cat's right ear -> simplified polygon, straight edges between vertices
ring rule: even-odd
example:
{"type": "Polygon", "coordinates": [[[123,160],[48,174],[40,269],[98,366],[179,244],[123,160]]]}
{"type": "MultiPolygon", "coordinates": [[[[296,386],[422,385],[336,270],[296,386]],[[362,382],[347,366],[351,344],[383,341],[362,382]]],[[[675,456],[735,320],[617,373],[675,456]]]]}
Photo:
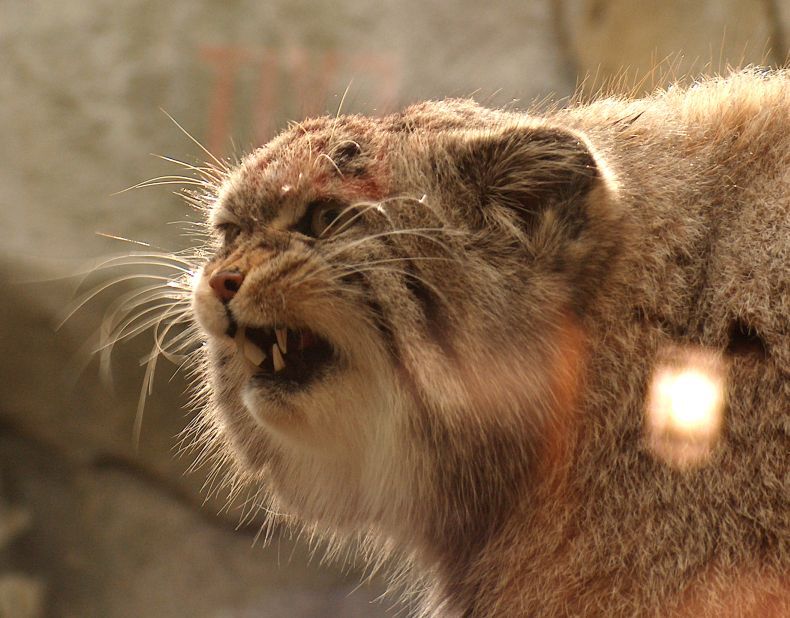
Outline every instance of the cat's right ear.
{"type": "Polygon", "coordinates": [[[601,171],[589,146],[580,134],[565,128],[540,126],[536,127],[518,125],[490,130],[465,131],[451,136],[448,150],[455,172],[464,184],[479,201],[479,206],[484,209],[496,205],[514,209],[527,229],[532,228],[547,209],[557,209],[562,218],[577,215],[584,218],[583,203],[587,194],[601,181],[601,171]]]}
{"type": "Polygon", "coordinates": [[[459,209],[468,207],[470,224],[494,225],[496,221],[518,224],[528,239],[522,238],[524,250],[533,260],[533,268],[545,267],[554,275],[564,275],[572,291],[571,307],[580,314],[600,288],[600,283],[612,268],[614,258],[622,250],[624,233],[623,211],[618,204],[616,180],[582,134],[563,127],[519,123],[486,131],[471,130],[447,135],[445,158],[451,167],[445,169],[460,189],[456,203],[459,209]]]}

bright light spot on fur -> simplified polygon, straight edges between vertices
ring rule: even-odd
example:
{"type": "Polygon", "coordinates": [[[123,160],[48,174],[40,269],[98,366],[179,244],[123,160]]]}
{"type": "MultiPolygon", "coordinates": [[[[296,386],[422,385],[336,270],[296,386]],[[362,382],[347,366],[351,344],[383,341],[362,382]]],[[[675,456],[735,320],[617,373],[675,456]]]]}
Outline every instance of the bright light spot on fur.
{"type": "Polygon", "coordinates": [[[721,430],[723,418],[724,388],[724,373],[719,358],[711,353],[701,350],[672,350],[658,366],[653,375],[648,394],[646,416],[646,427],[650,446],[654,453],[668,463],[682,467],[701,464],[711,455],[721,430]]]}
{"type": "Polygon", "coordinates": [[[656,383],[657,394],[660,399],[661,413],[666,415],[668,424],[674,428],[685,433],[692,434],[706,431],[715,421],[721,397],[721,391],[717,384],[707,375],[695,369],[690,369],[674,375],[667,372],[656,383]]]}

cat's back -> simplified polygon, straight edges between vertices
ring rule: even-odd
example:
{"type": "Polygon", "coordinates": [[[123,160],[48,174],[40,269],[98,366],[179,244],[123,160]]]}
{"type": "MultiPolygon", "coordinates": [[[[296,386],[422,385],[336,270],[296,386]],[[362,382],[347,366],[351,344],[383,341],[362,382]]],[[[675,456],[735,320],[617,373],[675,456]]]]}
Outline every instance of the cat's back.
{"type": "Polygon", "coordinates": [[[722,78],[706,79],[687,88],[673,88],[639,100],[604,99],[560,112],[558,116],[585,133],[613,172],[622,206],[627,210],[631,229],[626,276],[646,301],[646,311],[662,318],[679,332],[694,332],[704,343],[719,348],[728,346],[728,337],[760,354],[770,350],[772,358],[790,374],[787,339],[790,334],[790,127],[790,72],[750,69],[722,78]]]}

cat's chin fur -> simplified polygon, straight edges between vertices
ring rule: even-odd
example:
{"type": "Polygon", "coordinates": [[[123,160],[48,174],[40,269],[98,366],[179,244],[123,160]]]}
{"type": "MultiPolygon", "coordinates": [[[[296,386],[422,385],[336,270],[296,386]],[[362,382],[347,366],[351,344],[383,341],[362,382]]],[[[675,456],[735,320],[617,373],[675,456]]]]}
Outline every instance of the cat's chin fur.
{"type": "Polygon", "coordinates": [[[408,430],[401,421],[409,416],[402,409],[409,404],[409,396],[403,392],[384,354],[363,328],[332,330],[326,314],[322,315],[323,329],[336,346],[342,359],[328,374],[294,393],[269,389],[256,383],[255,373],[238,353],[234,341],[222,335],[227,327],[223,309],[215,298],[203,297],[204,290],[197,289],[195,314],[207,332],[212,328],[217,335],[208,339],[207,351],[225,371],[211,390],[214,401],[209,411],[223,434],[241,476],[267,483],[273,512],[298,513],[303,521],[320,529],[355,535],[361,529],[385,527],[393,532],[416,515],[408,502],[415,482],[414,472],[403,463],[408,457],[408,430]]]}
{"type": "MultiPolygon", "coordinates": [[[[766,480],[781,467],[780,425],[787,414],[790,354],[779,316],[790,306],[776,295],[781,271],[755,240],[720,242],[713,230],[719,210],[736,223],[746,215],[725,186],[736,187],[762,215],[747,225],[777,227],[787,203],[786,168],[790,147],[773,144],[766,131],[786,142],[790,126],[787,76],[745,71],[726,80],[703,82],[688,92],[674,90],[644,101],[611,100],[549,113],[545,118],[485,109],[465,100],[421,104],[382,119],[348,117],[312,119],[285,132],[227,174],[210,207],[210,220],[226,238],[195,278],[192,310],[206,337],[202,383],[210,395],[200,421],[205,439],[274,512],[334,539],[365,535],[379,557],[394,548],[427,580],[421,611],[440,616],[591,615],[692,615],[741,615],[788,603],[789,549],[781,542],[781,507],[767,486],[744,481],[736,470],[763,465],[766,480]],[[678,472],[645,447],[642,419],[647,381],[664,348],[697,345],[729,356],[728,429],[708,465],[678,472]],[[259,378],[232,335],[235,327],[308,329],[332,345],[335,357],[315,379],[289,391],[259,378]],[[755,265],[754,291],[740,295],[708,273],[709,261],[721,258],[733,278],[744,260],[755,265]],[[359,214],[341,235],[319,235],[316,212],[330,201],[359,214]],[[705,591],[739,580],[752,568],[761,575],[723,610],[705,591]],[[211,275],[229,268],[245,277],[232,299],[221,301],[208,284],[211,275]],[[733,353],[731,324],[747,318],[763,346],[733,353]],[[753,143],[760,154],[758,165],[738,161],[753,143]],[[763,129],[748,124],[761,113],[763,129]],[[758,201],[770,194],[773,206],[758,201]]],[[[774,239],[778,256],[787,239],[774,239]]]]}

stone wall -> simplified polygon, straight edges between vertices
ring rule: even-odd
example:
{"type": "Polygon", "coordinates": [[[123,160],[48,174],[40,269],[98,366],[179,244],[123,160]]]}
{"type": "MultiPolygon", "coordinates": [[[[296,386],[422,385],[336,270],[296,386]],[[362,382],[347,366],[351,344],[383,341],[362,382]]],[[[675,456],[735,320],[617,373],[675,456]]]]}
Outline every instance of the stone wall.
{"type": "Polygon", "coordinates": [[[790,0],[570,0],[426,2],[416,0],[250,1],[63,0],[59,2],[8,0],[0,24],[0,99],[0,187],[0,223],[4,232],[0,256],[3,389],[0,393],[0,616],[368,616],[388,614],[389,602],[369,605],[382,589],[378,582],[351,592],[360,574],[308,563],[308,548],[278,533],[269,548],[252,543],[259,523],[235,529],[240,513],[220,496],[205,498],[201,471],[185,475],[190,456],[175,456],[176,436],[187,421],[183,376],[164,366],[144,413],[139,447],[134,445],[133,430],[142,372],[138,360],[151,346],[144,337],[116,349],[112,384],[100,380],[97,365],[86,352],[112,292],[102,294],[55,332],[76,294],[103,281],[97,274],[80,287],[73,275],[94,258],[138,248],[98,234],[125,237],[171,250],[190,244],[169,221],[192,220],[195,216],[166,185],[113,194],[148,178],[181,172],[150,153],[196,162],[206,157],[161,110],[167,112],[219,157],[232,156],[268,139],[288,120],[338,110],[381,114],[422,98],[470,95],[488,104],[525,106],[545,96],[568,97],[580,82],[589,94],[601,89],[648,90],[673,76],[751,62],[777,66],[786,58],[790,24],[790,0]]]}

